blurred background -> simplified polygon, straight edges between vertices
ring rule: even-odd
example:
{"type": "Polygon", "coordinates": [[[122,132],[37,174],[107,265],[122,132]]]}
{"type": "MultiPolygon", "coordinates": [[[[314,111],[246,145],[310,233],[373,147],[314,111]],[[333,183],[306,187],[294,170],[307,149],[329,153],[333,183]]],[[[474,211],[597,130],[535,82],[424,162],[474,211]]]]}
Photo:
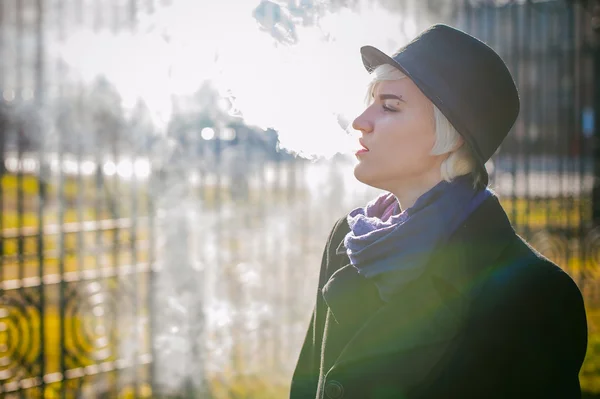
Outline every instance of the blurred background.
{"type": "Polygon", "coordinates": [[[336,219],[379,194],[355,181],[353,176],[355,135],[348,123],[361,111],[368,76],[359,57],[359,47],[368,43],[391,53],[432,23],[445,22],[464,29],[488,43],[504,57],[516,80],[522,97],[521,115],[508,138],[488,165],[492,184],[519,233],[571,275],[585,295],[590,335],[587,358],[579,379],[588,398],[600,393],[600,178],[600,129],[595,121],[600,105],[600,2],[593,0],[219,0],[0,0],[0,396],[8,398],[285,398],[317,293],[317,277],[325,241],[336,219]]]}

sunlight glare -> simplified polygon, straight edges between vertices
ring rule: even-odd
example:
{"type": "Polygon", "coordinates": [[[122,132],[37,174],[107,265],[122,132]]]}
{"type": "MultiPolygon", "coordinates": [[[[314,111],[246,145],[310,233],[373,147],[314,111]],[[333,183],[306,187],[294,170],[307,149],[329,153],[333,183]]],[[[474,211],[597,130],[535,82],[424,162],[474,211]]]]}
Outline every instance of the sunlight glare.
{"type": "MultiPolygon", "coordinates": [[[[130,109],[141,99],[151,111],[152,121],[163,132],[172,116],[174,97],[192,96],[204,81],[211,81],[231,104],[231,113],[242,117],[246,124],[263,128],[273,128],[279,132],[281,147],[306,157],[331,156],[338,152],[349,153],[356,148],[356,137],[352,137],[350,123],[361,111],[364,92],[369,76],[363,68],[359,52],[361,45],[372,44],[392,54],[406,39],[406,32],[416,29],[411,22],[401,23],[401,17],[372,1],[362,0],[352,7],[333,10],[312,5],[319,14],[314,23],[304,24],[293,19],[295,43],[282,42],[264,30],[252,14],[260,2],[255,0],[225,0],[211,3],[210,7],[196,0],[174,0],[170,6],[162,6],[153,14],[139,18],[139,27],[131,33],[119,33],[82,31],[70,37],[58,47],[59,56],[85,81],[90,82],[98,76],[104,76],[115,85],[121,96],[123,108],[130,109]]],[[[214,138],[207,129],[201,135],[206,141],[214,138]]],[[[285,15],[289,14],[286,3],[278,3],[285,15]]],[[[229,107],[226,102],[219,102],[218,106],[229,107]]]]}

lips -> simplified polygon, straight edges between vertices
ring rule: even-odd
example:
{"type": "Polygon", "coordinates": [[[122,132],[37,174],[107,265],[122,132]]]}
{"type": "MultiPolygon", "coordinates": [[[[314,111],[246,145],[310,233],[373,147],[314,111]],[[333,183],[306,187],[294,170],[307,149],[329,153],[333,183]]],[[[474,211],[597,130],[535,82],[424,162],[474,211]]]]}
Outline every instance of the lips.
{"type": "Polygon", "coordinates": [[[369,149],[364,143],[361,138],[360,140],[359,138],[359,142],[362,147],[367,151],[369,151],[369,149]]]}
{"type": "Polygon", "coordinates": [[[358,149],[355,154],[357,157],[360,156],[360,155],[370,151],[366,145],[365,145],[361,139],[359,139],[359,142],[362,147],[363,148],[358,149]]]}

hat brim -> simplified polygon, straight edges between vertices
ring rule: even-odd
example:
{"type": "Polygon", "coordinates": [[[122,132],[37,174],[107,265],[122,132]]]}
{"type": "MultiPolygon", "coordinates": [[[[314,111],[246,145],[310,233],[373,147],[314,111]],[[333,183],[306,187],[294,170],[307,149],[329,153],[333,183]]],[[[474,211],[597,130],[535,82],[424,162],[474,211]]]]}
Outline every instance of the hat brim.
{"type": "MultiPolygon", "coordinates": [[[[380,65],[388,64],[398,69],[414,82],[429,99],[433,101],[427,94],[426,85],[417,78],[415,77],[398,62],[394,59],[375,47],[366,45],[368,46],[362,46],[360,50],[363,64],[368,73],[372,73],[380,65]]],[[[476,161],[476,166],[481,177],[480,185],[487,186],[489,181],[489,176],[485,165],[485,161],[481,158],[477,152],[473,150],[472,153],[476,161]]],[[[471,146],[468,138],[461,134],[467,145],[471,146]]]]}

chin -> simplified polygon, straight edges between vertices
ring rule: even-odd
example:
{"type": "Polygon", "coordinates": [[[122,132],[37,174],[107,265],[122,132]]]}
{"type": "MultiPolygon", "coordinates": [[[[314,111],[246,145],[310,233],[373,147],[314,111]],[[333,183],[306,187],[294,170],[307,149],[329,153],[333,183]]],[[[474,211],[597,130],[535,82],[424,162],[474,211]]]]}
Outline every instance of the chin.
{"type": "Polygon", "coordinates": [[[365,165],[361,165],[360,163],[355,166],[354,171],[354,175],[357,180],[362,183],[375,188],[382,189],[378,183],[377,185],[377,177],[373,171],[369,171],[368,168],[365,168],[365,165]]]}

